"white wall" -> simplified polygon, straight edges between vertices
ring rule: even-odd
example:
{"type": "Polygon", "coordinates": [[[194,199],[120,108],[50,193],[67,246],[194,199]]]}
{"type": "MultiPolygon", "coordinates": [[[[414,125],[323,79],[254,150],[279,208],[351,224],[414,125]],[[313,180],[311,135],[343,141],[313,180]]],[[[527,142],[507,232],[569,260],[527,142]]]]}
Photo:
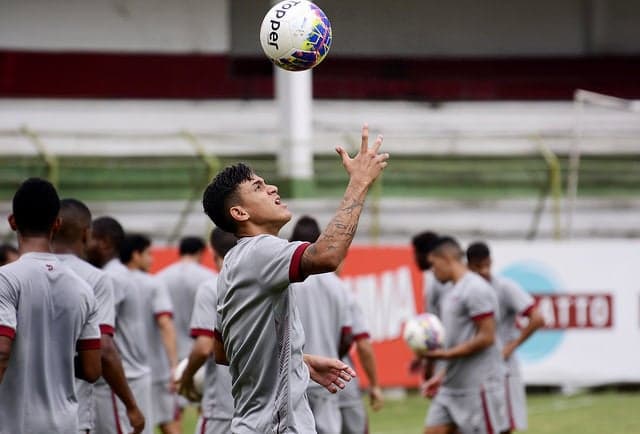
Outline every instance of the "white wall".
{"type": "Polygon", "coordinates": [[[219,53],[228,51],[230,42],[228,11],[229,0],[0,0],[0,49],[18,49],[79,51],[180,52],[219,53]]]}

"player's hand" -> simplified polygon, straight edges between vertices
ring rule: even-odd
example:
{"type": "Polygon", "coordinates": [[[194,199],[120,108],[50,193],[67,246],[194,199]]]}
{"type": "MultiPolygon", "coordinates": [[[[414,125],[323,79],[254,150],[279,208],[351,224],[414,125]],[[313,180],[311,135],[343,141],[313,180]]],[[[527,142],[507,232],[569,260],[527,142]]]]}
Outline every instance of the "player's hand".
{"type": "Polygon", "coordinates": [[[196,389],[193,376],[183,376],[175,383],[179,394],[185,397],[192,402],[201,402],[202,396],[196,389]]]}
{"type": "Polygon", "coordinates": [[[383,408],[384,402],[384,397],[381,388],[378,386],[376,386],[369,389],[370,404],[373,411],[378,411],[383,408]]]}
{"type": "Polygon", "coordinates": [[[422,396],[431,399],[436,395],[442,383],[442,376],[438,375],[435,375],[428,380],[422,383],[420,388],[422,396]]]}
{"type": "Polygon", "coordinates": [[[145,417],[137,406],[130,407],[126,411],[129,422],[133,430],[130,434],[137,434],[141,433],[144,429],[145,425],[145,417]]]}
{"type": "Polygon", "coordinates": [[[425,366],[425,359],[420,357],[416,357],[411,361],[408,369],[410,374],[414,375],[422,373],[425,366]]]}
{"type": "Polygon", "coordinates": [[[304,354],[304,360],[309,368],[311,379],[324,387],[332,393],[336,393],[340,389],[345,388],[345,382],[349,381],[357,375],[354,370],[340,360],[319,356],[304,354]]]}
{"type": "Polygon", "coordinates": [[[504,345],[502,352],[502,355],[504,360],[508,360],[516,349],[518,345],[517,341],[510,341],[504,345]]]}
{"type": "Polygon", "coordinates": [[[429,359],[446,359],[450,358],[450,354],[448,350],[444,349],[435,349],[437,350],[432,350],[425,353],[424,356],[429,359]]]}
{"type": "Polygon", "coordinates": [[[366,123],[362,128],[362,133],[361,146],[359,152],[354,158],[350,158],[346,150],[340,146],[336,147],[336,152],[341,156],[343,164],[352,181],[360,183],[368,188],[371,185],[387,165],[387,160],[390,158],[388,153],[378,153],[383,141],[382,135],[378,135],[374,143],[373,147],[370,148],[368,143],[369,133],[368,126],[366,123]]]}

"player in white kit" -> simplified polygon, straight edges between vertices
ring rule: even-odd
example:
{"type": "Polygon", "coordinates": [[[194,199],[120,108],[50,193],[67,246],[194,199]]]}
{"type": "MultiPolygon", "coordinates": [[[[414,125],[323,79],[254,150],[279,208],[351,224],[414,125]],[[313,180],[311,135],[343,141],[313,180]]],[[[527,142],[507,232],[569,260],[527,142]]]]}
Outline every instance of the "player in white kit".
{"type": "Polygon", "coordinates": [[[457,242],[449,237],[442,237],[428,256],[436,278],[443,282],[453,281],[453,286],[444,293],[440,302],[441,319],[446,333],[444,348],[427,352],[427,357],[446,360],[446,368],[436,373],[424,386],[428,396],[434,396],[425,423],[425,434],[441,434],[458,432],[462,434],[495,434],[508,430],[503,385],[504,372],[496,330],[498,304],[495,292],[481,277],[469,270],[463,262],[464,253],[457,242]]]}
{"type": "MultiPolygon", "coordinates": [[[[125,236],[122,226],[112,217],[99,217],[92,222],[92,235],[88,244],[87,257],[92,264],[103,269],[114,282],[114,292],[116,308],[116,325],[115,342],[122,359],[126,378],[140,410],[146,419],[143,433],[149,434],[153,433],[152,413],[151,370],[148,359],[145,328],[140,325],[144,314],[144,294],[140,291],[132,278],[132,273],[119,261],[119,251],[125,236]]],[[[103,381],[99,381],[94,388],[96,399],[96,434],[115,434],[132,431],[131,422],[132,402],[124,401],[103,381]]]]}
{"type": "MultiPolygon", "coordinates": [[[[102,376],[115,392],[117,396],[121,396],[123,401],[129,401],[134,410],[131,414],[135,433],[140,432],[144,426],[144,419],[127,384],[121,360],[114,343],[113,338],[115,331],[115,311],[113,283],[106,273],[82,259],[86,253],[86,246],[91,233],[91,213],[85,204],[75,199],[62,199],[60,211],[61,226],[54,236],[52,244],[53,250],[57,255],[58,259],[79,275],[92,288],[97,301],[98,321],[101,334],[101,352],[102,376]]],[[[76,381],[79,407],[78,411],[79,431],[88,434],[94,432],[95,416],[95,402],[93,394],[93,385],[81,380],[76,381]]]]}
{"type": "Polygon", "coordinates": [[[67,434],[78,432],[78,405],[73,378],[80,378],[93,384],[101,375],[100,350],[100,338],[95,297],[90,287],[50,251],[50,240],[60,225],[58,215],[60,204],[56,190],[48,181],[32,177],[22,183],[14,195],[9,223],[12,229],[17,232],[21,258],[0,268],[0,434],[67,434]]]}
{"type": "Polygon", "coordinates": [[[176,333],[173,321],[173,308],[168,291],[163,281],[147,273],[152,264],[151,247],[151,240],[145,236],[137,234],[132,234],[125,237],[120,250],[120,260],[130,271],[138,290],[143,294],[144,304],[144,312],[140,320],[145,329],[148,359],[151,368],[152,386],[152,398],[151,424],[158,427],[165,434],[176,434],[180,432],[180,427],[175,419],[177,406],[175,389],[173,382],[173,373],[177,364],[177,354],[176,333]]]}
{"type": "MultiPolygon", "coordinates": [[[[191,334],[194,340],[192,348],[187,365],[180,380],[180,393],[195,402],[201,401],[201,413],[194,434],[226,434],[231,432],[231,422],[233,415],[233,397],[231,393],[231,377],[228,366],[216,364],[213,354],[214,342],[214,335],[217,319],[217,274],[214,277],[201,284],[197,292],[191,322],[191,334]],[[202,397],[196,391],[193,378],[197,370],[205,364],[205,378],[202,397]]],[[[216,228],[211,233],[210,240],[214,261],[219,270],[222,266],[224,257],[230,249],[234,247],[237,242],[235,235],[216,228]]]]}
{"type": "MultiPolygon", "coordinates": [[[[369,381],[369,395],[371,408],[375,411],[379,411],[384,405],[383,394],[378,382],[377,368],[369,331],[364,314],[355,297],[350,290],[346,289],[346,296],[352,322],[352,339],[363,369],[369,381]]],[[[339,403],[342,423],[341,434],[362,434],[368,432],[368,424],[367,413],[362,401],[359,382],[357,377],[345,385],[344,389],[339,393],[339,403]]],[[[348,366],[353,366],[353,362],[348,352],[342,359],[348,366]]]]}
{"type": "Polygon", "coordinates": [[[232,378],[232,391],[235,406],[231,430],[236,434],[253,433],[315,433],[315,424],[305,393],[310,378],[335,392],[356,373],[340,360],[303,354],[304,334],[291,294],[290,284],[304,280],[307,276],[335,271],[344,258],[353,238],[369,187],[387,164],[388,154],[377,154],[383,140],[380,135],[371,149],[368,145],[368,129],[365,125],[359,154],[352,160],[343,148],[337,148],[350,178],[343,200],[333,219],[315,243],[289,242],[277,237],[280,230],[291,218],[291,213],[280,199],[277,187],[268,184],[247,166],[240,164],[223,169],[206,189],[203,198],[204,210],[217,226],[240,237],[238,243],[226,256],[218,281],[218,324],[214,349],[217,363],[228,361],[232,378]]]}
{"type": "Polygon", "coordinates": [[[524,342],[538,329],[544,326],[544,319],[535,306],[533,298],[515,282],[507,278],[493,274],[491,270],[492,262],[489,248],[485,243],[477,242],[470,245],[467,250],[467,259],[469,268],[487,280],[495,290],[498,298],[500,317],[497,327],[497,332],[503,344],[502,353],[506,369],[505,376],[505,392],[508,418],[511,430],[527,430],[527,412],[525,386],[521,375],[519,362],[514,350],[524,342]],[[517,322],[518,317],[529,318],[526,326],[519,328],[517,322]]]}
{"type": "MultiPolygon", "coordinates": [[[[303,282],[292,285],[293,291],[291,297],[298,309],[305,337],[305,352],[336,358],[341,358],[348,350],[352,340],[350,311],[347,303],[346,294],[348,290],[334,272],[310,276],[303,282]]],[[[314,416],[318,434],[332,434],[340,432],[342,424],[339,403],[339,396],[331,393],[315,382],[310,382],[307,391],[310,408],[314,416]]],[[[316,241],[320,234],[320,228],[315,219],[304,215],[295,224],[289,241],[300,241],[312,243],[316,241]]]]}

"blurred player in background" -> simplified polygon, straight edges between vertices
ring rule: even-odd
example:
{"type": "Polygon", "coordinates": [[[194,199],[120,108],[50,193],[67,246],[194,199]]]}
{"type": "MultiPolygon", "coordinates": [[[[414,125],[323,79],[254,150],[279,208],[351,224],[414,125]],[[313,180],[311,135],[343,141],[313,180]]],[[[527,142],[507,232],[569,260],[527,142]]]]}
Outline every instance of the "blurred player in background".
{"type": "Polygon", "coordinates": [[[527,430],[527,415],[525,387],[523,382],[517,357],[514,353],[517,347],[527,340],[536,330],[544,326],[544,319],[535,306],[533,298],[515,282],[504,277],[496,275],[491,272],[492,261],[489,248],[485,243],[477,242],[470,245],[467,250],[467,259],[469,268],[480,275],[489,282],[496,292],[498,300],[500,315],[497,327],[497,333],[503,345],[502,353],[506,368],[505,379],[505,389],[507,412],[511,430],[527,430]],[[517,320],[519,316],[528,318],[528,323],[522,328],[518,327],[517,320]]]}
{"type": "Polygon", "coordinates": [[[66,434],[78,432],[78,404],[75,389],[74,376],[93,384],[101,375],[100,350],[100,335],[95,297],[90,287],[51,252],[50,241],[60,226],[59,211],[61,202],[52,184],[42,179],[32,178],[22,183],[14,195],[9,223],[12,230],[17,231],[21,257],[16,261],[0,268],[0,434],[61,433],[66,434]]]}
{"type": "Polygon", "coordinates": [[[125,237],[120,250],[120,260],[130,271],[138,289],[143,295],[143,315],[140,319],[144,326],[146,332],[147,354],[151,369],[152,389],[152,406],[150,424],[159,427],[163,434],[176,434],[180,432],[180,427],[176,420],[177,396],[175,392],[173,381],[173,373],[177,364],[177,354],[176,333],[173,321],[173,309],[167,289],[163,281],[147,273],[152,265],[151,240],[145,236],[137,234],[132,234],[125,237]]]}
{"type": "MultiPolygon", "coordinates": [[[[383,407],[384,399],[378,380],[376,363],[370,336],[363,311],[358,304],[356,299],[349,289],[345,289],[346,296],[352,322],[352,335],[358,357],[369,382],[369,395],[371,408],[375,411],[379,411],[383,407]]],[[[362,400],[358,378],[357,377],[345,385],[344,389],[339,393],[339,402],[342,423],[341,434],[359,434],[368,433],[368,424],[367,413],[362,400]]],[[[348,351],[342,360],[349,366],[353,366],[353,362],[348,351]]]]}
{"type": "MultiPolygon", "coordinates": [[[[231,377],[228,366],[216,364],[213,354],[214,340],[214,335],[217,319],[217,275],[198,286],[193,313],[191,320],[191,334],[194,339],[192,348],[187,365],[180,380],[180,393],[195,402],[201,401],[201,413],[194,434],[227,434],[231,432],[231,422],[233,415],[233,397],[231,393],[231,377]],[[198,369],[205,363],[205,378],[202,396],[196,391],[193,378],[198,369]]],[[[222,269],[223,257],[237,244],[237,237],[216,227],[211,233],[210,240],[214,261],[218,269],[222,269]]]]}
{"type": "Polygon", "coordinates": [[[13,245],[5,243],[5,244],[0,245],[0,266],[13,262],[19,258],[19,253],[17,249],[13,245]]]}
{"type": "MultiPolygon", "coordinates": [[[[97,302],[98,322],[101,333],[101,352],[102,376],[119,398],[124,402],[129,402],[133,410],[130,414],[132,420],[130,421],[136,433],[142,431],[144,424],[144,417],[138,408],[132,393],[127,384],[121,360],[113,339],[115,328],[115,311],[113,283],[106,273],[82,259],[86,254],[86,248],[91,232],[91,213],[87,206],[80,201],[73,199],[62,199],[59,216],[61,220],[60,228],[54,235],[52,246],[59,260],[70,268],[89,284],[93,291],[97,302]]],[[[84,433],[94,433],[95,413],[95,402],[93,394],[93,385],[81,380],[76,380],[76,387],[79,407],[78,412],[79,430],[84,433]]]]}
{"type": "MultiPolygon", "coordinates": [[[[132,391],[138,406],[146,419],[144,433],[149,434],[153,432],[152,410],[151,373],[147,354],[148,350],[145,328],[140,325],[145,312],[145,301],[144,296],[135,283],[130,272],[119,260],[120,250],[125,237],[124,230],[118,221],[110,217],[99,217],[92,222],[92,233],[87,248],[87,257],[92,264],[106,271],[113,280],[116,310],[116,327],[115,342],[122,359],[128,384],[132,391]]],[[[131,414],[134,410],[132,403],[118,399],[109,386],[100,380],[94,389],[96,400],[96,433],[115,434],[131,431],[131,414]]]]}
{"type": "Polygon", "coordinates": [[[495,292],[480,276],[468,270],[463,261],[464,252],[454,238],[442,237],[438,241],[428,257],[437,280],[454,283],[444,294],[440,302],[441,319],[446,331],[445,348],[429,351],[427,357],[446,360],[446,370],[438,371],[425,385],[424,391],[429,396],[435,396],[427,413],[425,434],[454,433],[456,429],[462,434],[480,433],[493,434],[509,430],[504,399],[504,372],[496,330],[498,304],[495,292]]]}
{"type": "Polygon", "coordinates": [[[206,250],[205,242],[200,237],[185,237],[180,240],[179,247],[180,260],[160,271],[157,275],[167,286],[174,309],[174,321],[176,329],[178,342],[178,359],[181,360],[189,356],[192,344],[192,340],[190,336],[190,321],[193,310],[196,293],[200,284],[214,277],[214,272],[201,264],[202,258],[206,250]]]}
{"type": "MultiPolygon", "coordinates": [[[[333,358],[342,358],[347,352],[352,341],[350,312],[346,296],[348,290],[334,272],[308,276],[303,282],[292,285],[292,297],[298,309],[293,311],[294,315],[298,314],[303,327],[305,338],[305,351],[333,358]]],[[[314,417],[318,434],[329,434],[340,433],[342,424],[339,403],[339,396],[330,392],[315,382],[311,382],[306,389],[310,407],[314,417]]],[[[290,241],[315,242],[320,235],[320,228],[316,220],[304,215],[295,224],[290,241]]]]}
{"type": "Polygon", "coordinates": [[[206,189],[203,198],[204,211],[217,226],[240,237],[238,243],[226,256],[218,281],[218,323],[214,349],[217,363],[228,360],[233,381],[232,390],[235,405],[232,431],[238,434],[276,432],[315,432],[315,423],[305,393],[310,378],[335,392],[356,373],[340,360],[303,354],[304,336],[300,322],[294,314],[295,306],[291,297],[290,284],[304,280],[307,276],[335,271],[344,258],[354,236],[368,189],[387,164],[388,154],[378,154],[383,139],[380,135],[371,149],[368,145],[368,129],[365,125],[362,131],[362,141],[359,153],[352,160],[342,147],[336,148],[350,179],[338,211],[315,243],[290,242],[278,238],[279,231],[291,218],[291,213],[280,199],[277,187],[268,184],[247,166],[240,164],[223,169],[206,189]]]}

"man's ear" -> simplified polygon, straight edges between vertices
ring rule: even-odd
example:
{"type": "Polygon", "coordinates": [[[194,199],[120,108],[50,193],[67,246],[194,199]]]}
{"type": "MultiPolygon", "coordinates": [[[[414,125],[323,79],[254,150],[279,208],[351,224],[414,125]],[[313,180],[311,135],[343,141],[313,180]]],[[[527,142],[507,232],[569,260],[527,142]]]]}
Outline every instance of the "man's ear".
{"type": "Polygon", "coordinates": [[[8,217],[8,221],[10,226],[13,231],[17,231],[17,225],[15,220],[15,216],[12,214],[11,213],[8,217]]]}
{"type": "Polygon", "coordinates": [[[234,206],[230,208],[229,212],[232,218],[238,222],[243,222],[248,220],[250,216],[248,212],[241,206],[234,206]]]}

